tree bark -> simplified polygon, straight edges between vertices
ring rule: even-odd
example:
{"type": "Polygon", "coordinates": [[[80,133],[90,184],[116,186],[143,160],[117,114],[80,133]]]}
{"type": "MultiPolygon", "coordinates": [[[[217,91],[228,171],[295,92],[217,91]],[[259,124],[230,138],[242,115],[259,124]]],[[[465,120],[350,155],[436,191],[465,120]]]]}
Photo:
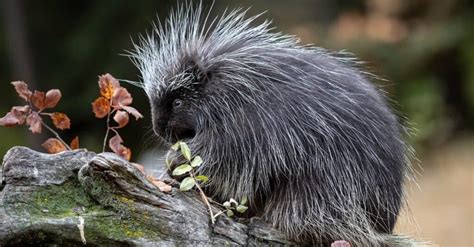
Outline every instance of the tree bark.
{"type": "MultiPolygon", "coordinates": [[[[103,245],[187,246],[270,245],[275,246],[292,244],[278,231],[258,220],[244,220],[240,222],[223,214],[218,217],[215,224],[211,225],[206,206],[196,191],[182,192],[175,188],[169,193],[161,192],[133,165],[112,153],[97,154],[83,150],[68,151],[53,155],[40,153],[24,147],[13,147],[4,157],[0,174],[0,246],[18,246],[52,244],[81,246],[85,244],[90,246],[103,245]]],[[[214,208],[215,212],[220,209],[214,208]]]]}

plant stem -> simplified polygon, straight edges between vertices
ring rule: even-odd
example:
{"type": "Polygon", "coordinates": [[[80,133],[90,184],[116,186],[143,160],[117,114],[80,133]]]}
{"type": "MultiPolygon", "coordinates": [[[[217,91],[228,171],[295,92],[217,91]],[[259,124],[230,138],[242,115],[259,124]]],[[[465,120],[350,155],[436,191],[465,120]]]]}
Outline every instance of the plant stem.
{"type": "MultiPolygon", "coordinates": [[[[103,145],[102,152],[105,152],[106,143],[107,141],[108,135],[110,131],[110,117],[113,111],[110,111],[110,109],[107,115],[107,120],[106,125],[107,123],[107,128],[103,142],[103,145]]],[[[109,104],[111,105],[111,99],[109,104]]]]}
{"type": "Polygon", "coordinates": [[[216,214],[214,215],[214,219],[217,218],[217,217],[225,212],[225,210],[222,210],[220,211],[216,214]]]}
{"type": "Polygon", "coordinates": [[[223,204],[213,200],[212,198],[207,199],[209,200],[209,202],[214,204],[220,207],[225,208],[225,206],[223,204]]]}
{"type": "Polygon", "coordinates": [[[41,124],[53,134],[66,148],[68,150],[72,150],[68,144],[62,140],[62,139],[57,132],[50,127],[41,120],[41,124]]]}
{"type": "Polygon", "coordinates": [[[203,200],[207,206],[209,211],[211,220],[211,224],[214,224],[215,222],[215,217],[217,217],[218,216],[214,216],[211,206],[208,199],[198,182],[195,177],[195,175],[191,170],[190,174],[192,178],[196,181],[196,186],[198,189],[203,200]]]}

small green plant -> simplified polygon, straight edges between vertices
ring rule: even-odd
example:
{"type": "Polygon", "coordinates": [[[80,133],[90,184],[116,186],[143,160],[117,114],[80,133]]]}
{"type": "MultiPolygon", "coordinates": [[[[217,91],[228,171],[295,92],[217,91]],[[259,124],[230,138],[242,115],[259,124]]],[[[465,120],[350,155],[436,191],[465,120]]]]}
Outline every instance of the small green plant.
{"type": "Polygon", "coordinates": [[[196,186],[200,191],[200,183],[205,183],[208,181],[208,177],[201,175],[196,175],[195,169],[201,165],[203,161],[200,156],[196,156],[192,157],[191,151],[186,143],[179,141],[170,148],[176,151],[181,151],[182,156],[186,159],[187,162],[182,164],[178,166],[172,171],[172,175],[174,176],[189,175],[183,179],[180,185],[180,191],[186,191],[190,190],[196,186]]]}
{"type": "MultiPolygon", "coordinates": [[[[196,187],[200,193],[201,197],[207,206],[210,215],[211,223],[214,224],[217,217],[225,212],[231,218],[234,214],[234,210],[240,213],[244,213],[248,209],[247,205],[247,198],[245,195],[239,204],[235,199],[232,198],[222,204],[215,203],[223,209],[215,214],[214,213],[210,204],[211,199],[207,197],[201,186],[208,182],[209,178],[206,176],[197,174],[196,168],[202,165],[203,161],[199,155],[193,156],[189,147],[185,142],[179,141],[170,147],[176,152],[180,151],[182,156],[186,159],[186,162],[177,166],[172,172],[172,176],[187,176],[180,182],[180,191],[188,191],[196,187]]],[[[172,162],[166,159],[166,164],[170,167],[172,162]]]]}
{"type": "Polygon", "coordinates": [[[236,201],[236,200],[232,198],[228,201],[224,202],[223,205],[225,208],[226,209],[221,212],[226,212],[226,214],[230,217],[232,217],[234,214],[234,210],[240,213],[243,213],[249,208],[246,206],[247,202],[247,197],[245,196],[241,199],[240,203],[236,201]]]}

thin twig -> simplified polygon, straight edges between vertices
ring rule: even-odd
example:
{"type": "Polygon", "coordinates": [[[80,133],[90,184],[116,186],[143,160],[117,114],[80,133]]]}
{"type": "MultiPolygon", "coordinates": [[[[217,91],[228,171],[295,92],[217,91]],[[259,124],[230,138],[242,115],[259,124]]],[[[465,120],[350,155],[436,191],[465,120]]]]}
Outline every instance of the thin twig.
{"type": "Polygon", "coordinates": [[[210,198],[208,199],[210,203],[212,203],[223,208],[225,208],[225,206],[223,204],[213,200],[214,199],[210,198]]]}
{"type": "MultiPolygon", "coordinates": [[[[115,111],[114,110],[110,111],[110,109],[107,115],[107,120],[106,125],[107,123],[107,128],[103,142],[103,145],[102,152],[106,152],[105,151],[106,144],[110,130],[110,118],[111,114],[115,111]]],[[[112,104],[112,97],[109,102],[110,107],[113,107],[111,106],[112,104]]]]}
{"type": "Polygon", "coordinates": [[[120,135],[119,134],[116,128],[114,127],[110,127],[109,129],[115,133],[116,135],[120,135]]]}
{"type": "Polygon", "coordinates": [[[62,140],[62,139],[57,132],[50,127],[41,120],[41,124],[53,134],[66,148],[68,150],[72,150],[68,144],[62,140]]]}
{"type": "Polygon", "coordinates": [[[217,217],[227,211],[224,210],[219,211],[217,214],[214,215],[214,219],[218,218],[217,217]]]}
{"type": "Polygon", "coordinates": [[[195,175],[191,170],[190,174],[192,178],[196,181],[196,186],[198,189],[203,200],[207,206],[210,214],[211,222],[213,225],[215,222],[215,217],[217,217],[218,216],[214,216],[211,205],[210,204],[208,198],[205,194],[198,182],[196,178],[195,179],[195,175]]]}

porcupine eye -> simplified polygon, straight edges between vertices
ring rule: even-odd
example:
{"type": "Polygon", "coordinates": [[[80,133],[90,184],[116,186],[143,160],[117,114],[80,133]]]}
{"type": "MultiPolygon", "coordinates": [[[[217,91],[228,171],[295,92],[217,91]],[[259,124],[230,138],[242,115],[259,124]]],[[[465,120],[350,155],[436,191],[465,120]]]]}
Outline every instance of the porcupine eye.
{"type": "Polygon", "coordinates": [[[175,99],[173,102],[172,107],[173,105],[173,109],[177,109],[181,108],[183,104],[182,100],[178,99],[175,99]]]}

